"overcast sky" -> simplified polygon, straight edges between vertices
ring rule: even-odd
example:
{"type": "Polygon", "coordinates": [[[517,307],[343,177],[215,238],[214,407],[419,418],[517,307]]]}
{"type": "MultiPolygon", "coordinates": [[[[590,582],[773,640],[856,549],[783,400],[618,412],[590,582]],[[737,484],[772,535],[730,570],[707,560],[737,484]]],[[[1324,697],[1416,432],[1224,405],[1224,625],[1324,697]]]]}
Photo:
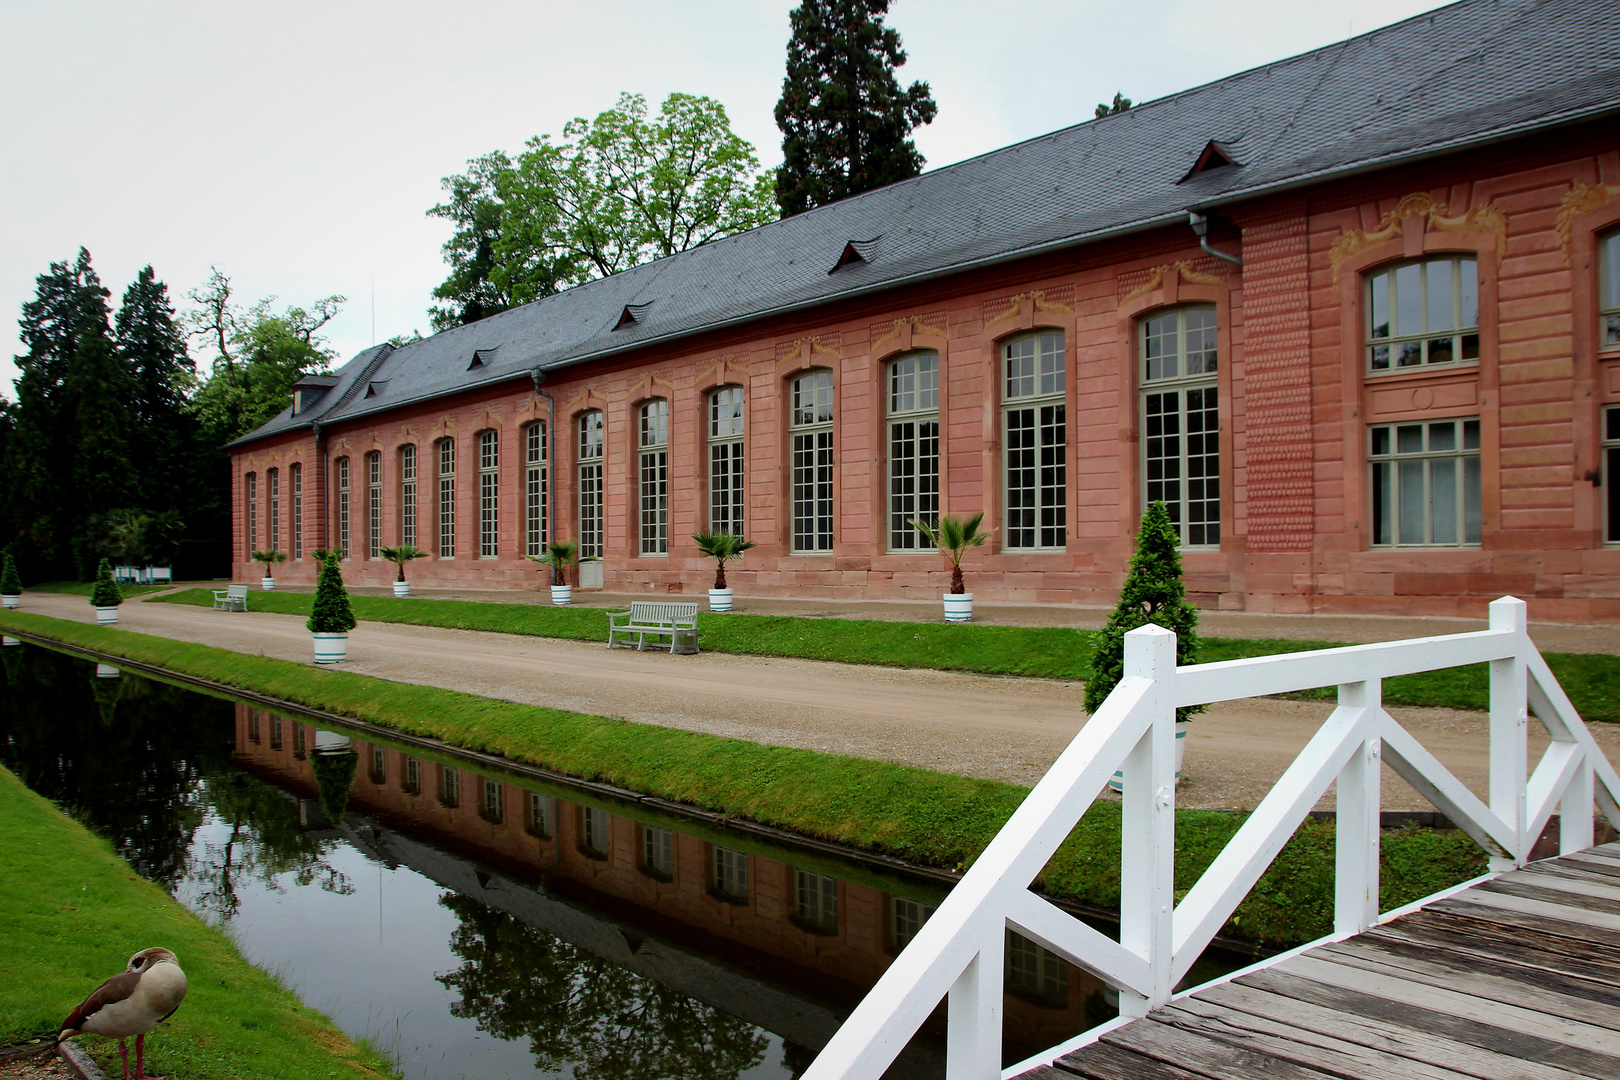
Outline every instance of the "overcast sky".
{"type": "MultiPolygon", "coordinates": [[[[653,104],[674,90],[715,97],[767,167],[781,160],[773,109],[780,92],[792,0],[570,0],[348,3],[341,0],[183,3],[148,0],[0,0],[0,393],[13,398],[18,317],[38,274],[86,246],[115,305],[141,266],[151,263],[178,303],[218,265],[246,303],[273,293],[286,305],[340,292],[349,300],[328,331],[342,361],[377,340],[428,327],[430,291],[446,276],[440,252],[449,224],[423,215],[440,197],[439,180],[491,149],[518,150],[525,139],[609,107],[621,91],[644,93],[653,104]]],[[[1117,90],[1141,102],[1364,32],[1437,6],[1428,0],[1158,2],[894,0],[889,17],[911,56],[900,77],[930,82],[940,115],[915,138],[933,168],[1088,119],[1117,90]]]]}

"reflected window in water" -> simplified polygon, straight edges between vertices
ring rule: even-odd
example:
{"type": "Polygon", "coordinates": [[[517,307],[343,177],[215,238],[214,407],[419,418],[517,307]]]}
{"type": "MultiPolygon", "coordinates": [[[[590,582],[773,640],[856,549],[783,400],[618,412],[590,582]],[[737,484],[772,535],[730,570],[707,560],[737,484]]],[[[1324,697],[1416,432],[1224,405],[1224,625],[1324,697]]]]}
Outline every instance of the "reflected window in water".
{"type": "Polygon", "coordinates": [[[307,730],[305,725],[295,723],[293,727],[294,737],[294,754],[297,759],[302,760],[307,757],[307,730]]]}
{"type": "Polygon", "coordinates": [[[665,881],[674,880],[674,853],[673,832],[667,829],[651,827],[642,827],[642,859],[641,868],[649,875],[665,881]]]}
{"type": "Polygon", "coordinates": [[[457,770],[452,767],[441,765],[439,769],[440,780],[439,799],[442,805],[449,808],[455,808],[459,806],[459,775],[457,770]]]}
{"type": "Polygon", "coordinates": [[[406,793],[413,795],[421,795],[421,763],[419,759],[409,756],[405,757],[405,775],[403,788],[406,793]]]}
{"type": "Polygon", "coordinates": [[[582,852],[594,858],[607,858],[610,853],[609,826],[609,816],[605,810],[586,807],[581,809],[581,823],[580,846],[582,852]]]}
{"type": "Polygon", "coordinates": [[[527,830],[530,834],[542,839],[550,839],[555,833],[555,801],[551,797],[536,793],[530,793],[528,801],[528,819],[526,824],[527,830]]]}
{"type": "Polygon", "coordinates": [[[899,897],[889,896],[889,944],[892,952],[898,954],[908,945],[927,920],[936,911],[935,907],[899,897]]]}
{"type": "Polygon", "coordinates": [[[383,785],[387,783],[386,752],[382,747],[373,746],[371,750],[370,779],[374,784],[383,785]]]}
{"type": "Polygon", "coordinates": [[[262,714],[258,709],[248,711],[248,733],[250,741],[257,746],[261,741],[261,724],[262,714]]]}
{"type": "Polygon", "coordinates": [[[795,919],[816,934],[837,934],[839,926],[838,895],[838,882],[835,878],[795,869],[796,889],[795,919]]]}
{"type": "Polygon", "coordinates": [[[282,717],[276,716],[271,716],[271,724],[270,747],[273,750],[281,750],[283,746],[282,717]]]}
{"type": "Polygon", "coordinates": [[[749,859],[748,854],[716,846],[712,848],[711,881],[712,891],[720,898],[732,903],[747,904],[750,894],[749,871],[749,859]]]}
{"type": "Polygon", "coordinates": [[[1063,1008],[1067,1006],[1069,985],[1067,962],[1041,945],[1009,930],[1006,936],[1006,985],[1008,990],[1046,1007],[1063,1008]]]}
{"type": "Polygon", "coordinates": [[[480,810],[481,816],[491,823],[500,824],[504,819],[504,794],[502,786],[499,782],[485,778],[482,785],[483,789],[480,810]]]}

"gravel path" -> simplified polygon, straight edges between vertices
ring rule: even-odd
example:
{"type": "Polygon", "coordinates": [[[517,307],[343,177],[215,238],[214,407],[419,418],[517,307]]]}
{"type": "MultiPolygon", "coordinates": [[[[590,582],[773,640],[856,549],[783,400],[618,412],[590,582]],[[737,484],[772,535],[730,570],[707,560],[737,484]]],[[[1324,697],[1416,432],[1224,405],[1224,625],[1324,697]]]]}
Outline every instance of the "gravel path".
{"type": "MultiPolygon", "coordinates": [[[[1078,731],[1085,718],[1080,684],[708,653],[696,656],[614,649],[597,644],[392,624],[364,623],[350,635],[347,670],[399,681],[757,741],[865,757],[1032,785],[1078,731]]],[[[1186,777],[1177,798],[1183,806],[1233,808],[1255,806],[1332,708],[1326,703],[1255,699],[1215,706],[1193,724],[1186,749],[1186,777]]],[[[118,623],[124,629],[299,662],[311,662],[312,646],[301,617],[264,613],[226,613],[179,605],[125,602],[118,623]]],[[[1391,709],[1392,714],[1478,794],[1486,792],[1488,725],[1484,715],[1445,709],[1391,709]]],[[[23,609],[82,622],[93,622],[93,613],[82,597],[29,593],[23,609]]],[[[1385,809],[1430,809],[1429,804],[1386,769],[1385,809]]],[[[1620,760],[1620,730],[1597,724],[1595,734],[1613,760],[1620,760]]]]}

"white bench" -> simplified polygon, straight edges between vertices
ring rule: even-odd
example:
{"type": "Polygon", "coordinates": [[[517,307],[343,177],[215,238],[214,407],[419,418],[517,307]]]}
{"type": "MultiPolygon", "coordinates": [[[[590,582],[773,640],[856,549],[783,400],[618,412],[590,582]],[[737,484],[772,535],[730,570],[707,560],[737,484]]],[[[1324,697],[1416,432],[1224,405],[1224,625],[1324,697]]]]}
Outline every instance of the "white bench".
{"type": "Polygon", "coordinates": [[[233,584],[228,586],[226,590],[213,590],[215,610],[238,611],[246,611],[248,588],[247,584],[233,584]]]}
{"type": "Polygon", "coordinates": [[[638,651],[644,651],[647,637],[653,637],[655,647],[666,647],[660,639],[667,637],[669,641],[667,646],[672,653],[698,653],[697,634],[697,619],[699,604],[695,602],[632,601],[629,611],[608,612],[610,622],[609,647],[617,644],[622,636],[629,645],[629,638],[634,635],[638,651]]]}
{"type": "Polygon", "coordinates": [[[159,582],[173,583],[172,566],[154,566],[148,565],[145,570],[145,584],[155,584],[159,582]]]}

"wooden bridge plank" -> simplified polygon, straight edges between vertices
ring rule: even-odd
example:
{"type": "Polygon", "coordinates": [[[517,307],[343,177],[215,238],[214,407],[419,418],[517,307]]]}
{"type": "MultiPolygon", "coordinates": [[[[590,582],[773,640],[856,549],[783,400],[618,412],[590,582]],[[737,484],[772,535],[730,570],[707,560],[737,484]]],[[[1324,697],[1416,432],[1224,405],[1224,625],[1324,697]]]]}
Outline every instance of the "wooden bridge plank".
{"type": "Polygon", "coordinates": [[[1048,1080],[1072,1080],[1076,1075],[1091,1080],[1210,1080],[1210,1074],[1193,1072],[1123,1048],[1102,1043],[1097,1043],[1057,1060],[1050,1074],[1040,1074],[1048,1080]]]}
{"type": "Polygon", "coordinates": [[[1106,1034],[1101,1042],[1135,1051],[1144,1056],[1181,1067],[1190,1067],[1217,1080],[1322,1080],[1338,1075],[1280,1060],[1269,1055],[1237,1047],[1160,1022],[1153,1013],[1149,1016],[1106,1034]]]}
{"type": "MultiPolygon", "coordinates": [[[[1553,918],[1545,914],[1520,911],[1497,904],[1480,904],[1459,899],[1469,894],[1461,894],[1429,906],[1425,911],[1485,922],[1504,927],[1557,936],[1572,942],[1595,941],[1610,947],[1620,947],[1620,933],[1565,920],[1553,918]]],[[[1511,899],[1497,896],[1497,900],[1511,899]]]]}
{"type": "Polygon", "coordinates": [[[1620,891],[1595,883],[1548,874],[1526,875],[1516,874],[1478,886],[1481,891],[1498,892],[1541,899],[1591,912],[1604,912],[1620,916],[1620,891]]]}
{"type": "MultiPolygon", "coordinates": [[[[1568,1008],[1594,1003],[1604,1017],[1601,1026],[1620,1031],[1620,987],[1598,980],[1568,975],[1528,964],[1515,963],[1507,957],[1439,948],[1429,943],[1413,943],[1382,936],[1373,939],[1365,935],[1335,947],[1328,947],[1312,954],[1359,964],[1363,960],[1406,974],[1419,981],[1439,980],[1439,986],[1453,986],[1459,978],[1466,979],[1469,991],[1513,1004],[1529,1004],[1539,1001],[1557,1015],[1570,1015],[1556,1007],[1560,1000],[1568,1008]]],[[[1612,980],[1616,971],[1610,970],[1606,976],[1612,980]]],[[[1597,1023],[1594,1015],[1582,1018],[1597,1023]]]]}
{"type": "Polygon", "coordinates": [[[1609,989],[1620,970],[1620,950],[1589,942],[1583,949],[1573,943],[1543,935],[1536,941],[1525,941],[1526,931],[1510,932],[1496,926],[1476,921],[1473,926],[1455,926],[1439,923],[1402,920],[1365,935],[1380,941],[1394,941],[1449,950],[1456,954],[1500,960],[1593,981],[1609,989]]]}
{"type": "Polygon", "coordinates": [[[1563,904],[1501,891],[1486,891],[1481,886],[1439,902],[1442,910],[1470,909],[1477,913],[1482,908],[1497,909],[1580,925],[1587,933],[1602,932],[1601,940],[1608,942],[1620,942],[1620,917],[1598,912],[1589,912],[1563,904]]]}
{"type": "Polygon", "coordinates": [[[1206,1002],[1267,1020],[1271,1020],[1383,1052],[1422,1061],[1438,1061],[1480,1080],[1572,1080],[1581,1075],[1552,1065],[1452,1040],[1418,1027],[1404,1027],[1236,982],[1215,987],[1194,998],[1180,999],[1179,1006],[1191,1001],[1206,1002]]]}
{"type": "Polygon", "coordinates": [[[1546,860],[1531,864],[1524,869],[1528,871],[1554,871],[1567,870],[1609,879],[1620,878],[1620,864],[1606,859],[1591,860],[1581,859],[1578,855],[1546,860]]]}

